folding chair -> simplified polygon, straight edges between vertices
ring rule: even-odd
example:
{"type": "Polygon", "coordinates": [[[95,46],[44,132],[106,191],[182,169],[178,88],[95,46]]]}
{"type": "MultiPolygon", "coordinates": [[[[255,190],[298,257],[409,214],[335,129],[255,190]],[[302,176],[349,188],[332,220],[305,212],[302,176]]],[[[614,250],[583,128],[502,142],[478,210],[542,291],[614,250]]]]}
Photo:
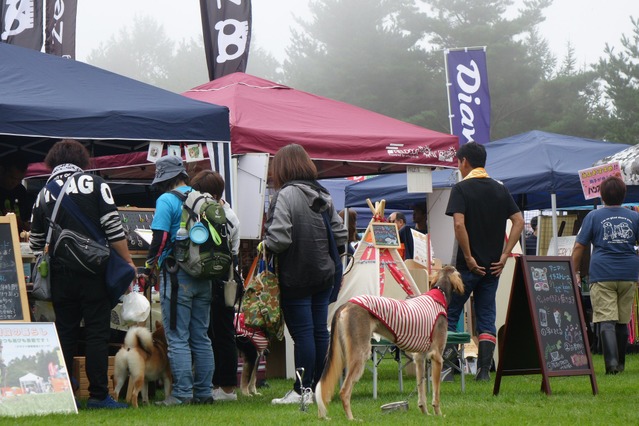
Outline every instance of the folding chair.
{"type": "MultiPolygon", "coordinates": [[[[471,333],[463,332],[454,332],[448,331],[446,345],[455,345],[458,347],[456,359],[450,360],[444,358],[443,369],[449,367],[460,373],[461,381],[461,389],[463,393],[465,390],[465,358],[464,345],[471,342],[471,333]]],[[[428,361],[427,374],[427,389],[429,393],[430,391],[431,363],[428,361]]]]}
{"type": "Polygon", "coordinates": [[[405,354],[407,360],[405,364],[403,364],[402,357],[403,352],[390,341],[383,339],[379,340],[371,339],[372,353],[372,365],[371,369],[373,376],[373,398],[377,400],[377,388],[378,374],[377,367],[387,354],[393,355],[394,359],[397,363],[399,388],[400,392],[403,392],[403,379],[402,370],[413,360],[405,354]]]}

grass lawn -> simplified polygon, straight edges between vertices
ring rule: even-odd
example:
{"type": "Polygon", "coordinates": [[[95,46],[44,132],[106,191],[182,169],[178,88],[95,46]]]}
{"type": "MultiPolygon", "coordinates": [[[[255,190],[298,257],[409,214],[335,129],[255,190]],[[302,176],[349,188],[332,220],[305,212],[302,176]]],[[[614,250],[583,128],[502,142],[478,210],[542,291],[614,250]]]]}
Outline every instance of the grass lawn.
{"type": "MultiPolygon", "coordinates": [[[[605,376],[602,355],[593,355],[599,395],[593,396],[588,376],[550,378],[552,395],[548,396],[540,391],[541,375],[519,376],[503,376],[499,396],[493,397],[494,372],[490,384],[475,382],[472,377],[467,376],[466,392],[462,394],[458,375],[453,383],[443,383],[441,397],[444,417],[423,416],[417,407],[417,394],[411,392],[415,385],[415,378],[404,376],[404,393],[399,392],[394,361],[387,359],[380,364],[380,376],[377,401],[372,399],[372,375],[368,370],[353,391],[352,405],[354,416],[366,424],[418,425],[426,423],[460,425],[601,425],[632,425],[638,423],[639,415],[636,410],[639,393],[639,354],[632,354],[627,357],[625,373],[615,376],[605,376]],[[409,411],[382,413],[380,406],[386,403],[408,399],[409,411]]],[[[38,417],[0,418],[0,424],[15,425],[182,425],[200,426],[205,424],[246,425],[256,426],[269,425],[326,424],[328,423],[317,419],[317,405],[312,405],[307,413],[301,412],[298,406],[274,406],[269,403],[272,398],[283,396],[292,386],[292,380],[268,380],[269,387],[260,389],[263,395],[249,398],[240,395],[237,402],[225,402],[207,406],[161,407],[150,406],[133,409],[109,411],[105,410],[90,411],[81,410],[78,415],[51,415],[38,417]]],[[[331,419],[328,424],[347,424],[337,393],[328,408],[331,419]]]]}

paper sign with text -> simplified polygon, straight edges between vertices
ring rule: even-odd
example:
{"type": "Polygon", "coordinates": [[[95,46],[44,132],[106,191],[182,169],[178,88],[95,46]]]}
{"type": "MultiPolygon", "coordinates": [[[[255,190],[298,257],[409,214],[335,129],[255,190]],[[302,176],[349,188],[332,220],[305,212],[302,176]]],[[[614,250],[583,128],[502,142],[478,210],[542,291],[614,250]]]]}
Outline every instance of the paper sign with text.
{"type": "Polygon", "coordinates": [[[622,178],[620,166],[618,162],[610,163],[581,170],[578,171],[585,199],[592,199],[600,196],[600,184],[607,178],[611,176],[617,176],[622,178]]]}

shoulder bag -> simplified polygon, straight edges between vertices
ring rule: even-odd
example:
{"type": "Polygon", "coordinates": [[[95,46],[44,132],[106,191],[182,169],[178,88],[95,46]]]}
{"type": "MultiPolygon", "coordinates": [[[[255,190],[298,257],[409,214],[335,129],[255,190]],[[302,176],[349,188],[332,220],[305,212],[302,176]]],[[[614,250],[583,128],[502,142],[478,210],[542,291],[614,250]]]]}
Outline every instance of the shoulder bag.
{"type": "MultiPolygon", "coordinates": [[[[105,263],[106,269],[105,274],[105,278],[107,289],[111,303],[111,307],[115,307],[134,279],[136,274],[135,269],[112,248],[107,248],[109,253],[105,263]]],[[[77,220],[83,224],[85,228],[96,242],[104,247],[108,247],[104,233],[95,226],[82,212],[69,197],[65,197],[62,203],[67,211],[77,220]]]]}

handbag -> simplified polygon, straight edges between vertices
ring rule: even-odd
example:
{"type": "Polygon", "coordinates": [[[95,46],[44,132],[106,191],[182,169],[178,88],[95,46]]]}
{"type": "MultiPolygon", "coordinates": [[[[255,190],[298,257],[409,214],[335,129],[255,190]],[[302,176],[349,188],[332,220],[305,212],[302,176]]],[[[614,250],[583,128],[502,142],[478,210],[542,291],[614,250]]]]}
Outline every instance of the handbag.
{"type": "MultiPolygon", "coordinates": [[[[49,247],[53,230],[51,225],[54,221],[58,211],[61,200],[59,196],[55,204],[53,212],[50,219],[48,230],[43,251],[37,256],[34,271],[33,286],[31,294],[36,300],[51,301],[52,297],[50,276],[49,271],[49,261],[50,263],[49,247]]],[[[43,191],[39,192],[39,203],[46,211],[47,207],[46,202],[44,198],[43,191]]],[[[66,191],[67,182],[63,186],[63,190],[66,191]]]]}
{"type": "Polygon", "coordinates": [[[323,211],[322,215],[326,229],[329,248],[329,253],[335,265],[334,281],[331,293],[329,297],[329,303],[332,303],[336,301],[342,284],[343,272],[343,266],[337,245],[334,236],[327,211],[323,211]]]}
{"type": "Polygon", "coordinates": [[[96,275],[104,272],[110,253],[108,244],[103,237],[92,239],[78,232],[67,229],[62,229],[55,221],[59,207],[61,204],[77,218],[87,229],[87,222],[92,225],[88,220],[79,220],[75,210],[79,210],[70,198],[66,196],[66,187],[75,174],[68,178],[61,189],[55,182],[50,182],[46,187],[57,199],[50,221],[49,231],[53,230],[56,242],[49,254],[57,263],[63,265],[70,271],[79,273],[96,275]]]}
{"type": "Polygon", "coordinates": [[[49,256],[48,251],[44,251],[38,255],[35,263],[34,272],[33,285],[31,294],[35,299],[45,301],[51,301],[51,285],[49,271],[49,256]]]}
{"type": "Polygon", "coordinates": [[[241,299],[243,295],[243,290],[242,279],[237,273],[234,267],[232,265],[229,269],[229,275],[228,280],[223,281],[223,290],[225,305],[227,307],[234,307],[237,301],[241,299]]]}
{"type": "Polygon", "coordinates": [[[244,316],[245,325],[250,328],[257,328],[263,330],[267,335],[276,337],[278,340],[282,340],[284,335],[284,323],[280,306],[280,298],[279,281],[277,276],[274,272],[274,268],[269,267],[264,253],[260,261],[258,273],[253,275],[246,288],[242,301],[242,312],[244,316]]]}
{"type": "MultiPolygon", "coordinates": [[[[112,248],[109,248],[109,255],[106,263],[105,280],[107,290],[112,308],[116,306],[136,275],[136,270],[112,248]]],[[[62,203],[67,211],[77,220],[83,224],[85,228],[98,243],[108,247],[105,236],[81,211],[69,197],[58,197],[57,206],[60,199],[64,198],[62,203]]],[[[65,184],[69,183],[70,177],[65,184]]]]}
{"type": "Polygon", "coordinates": [[[106,270],[105,279],[108,292],[112,308],[118,304],[121,297],[126,291],[136,276],[136,271],[118,252],[111,248],[111,252],[106,270]]]}

